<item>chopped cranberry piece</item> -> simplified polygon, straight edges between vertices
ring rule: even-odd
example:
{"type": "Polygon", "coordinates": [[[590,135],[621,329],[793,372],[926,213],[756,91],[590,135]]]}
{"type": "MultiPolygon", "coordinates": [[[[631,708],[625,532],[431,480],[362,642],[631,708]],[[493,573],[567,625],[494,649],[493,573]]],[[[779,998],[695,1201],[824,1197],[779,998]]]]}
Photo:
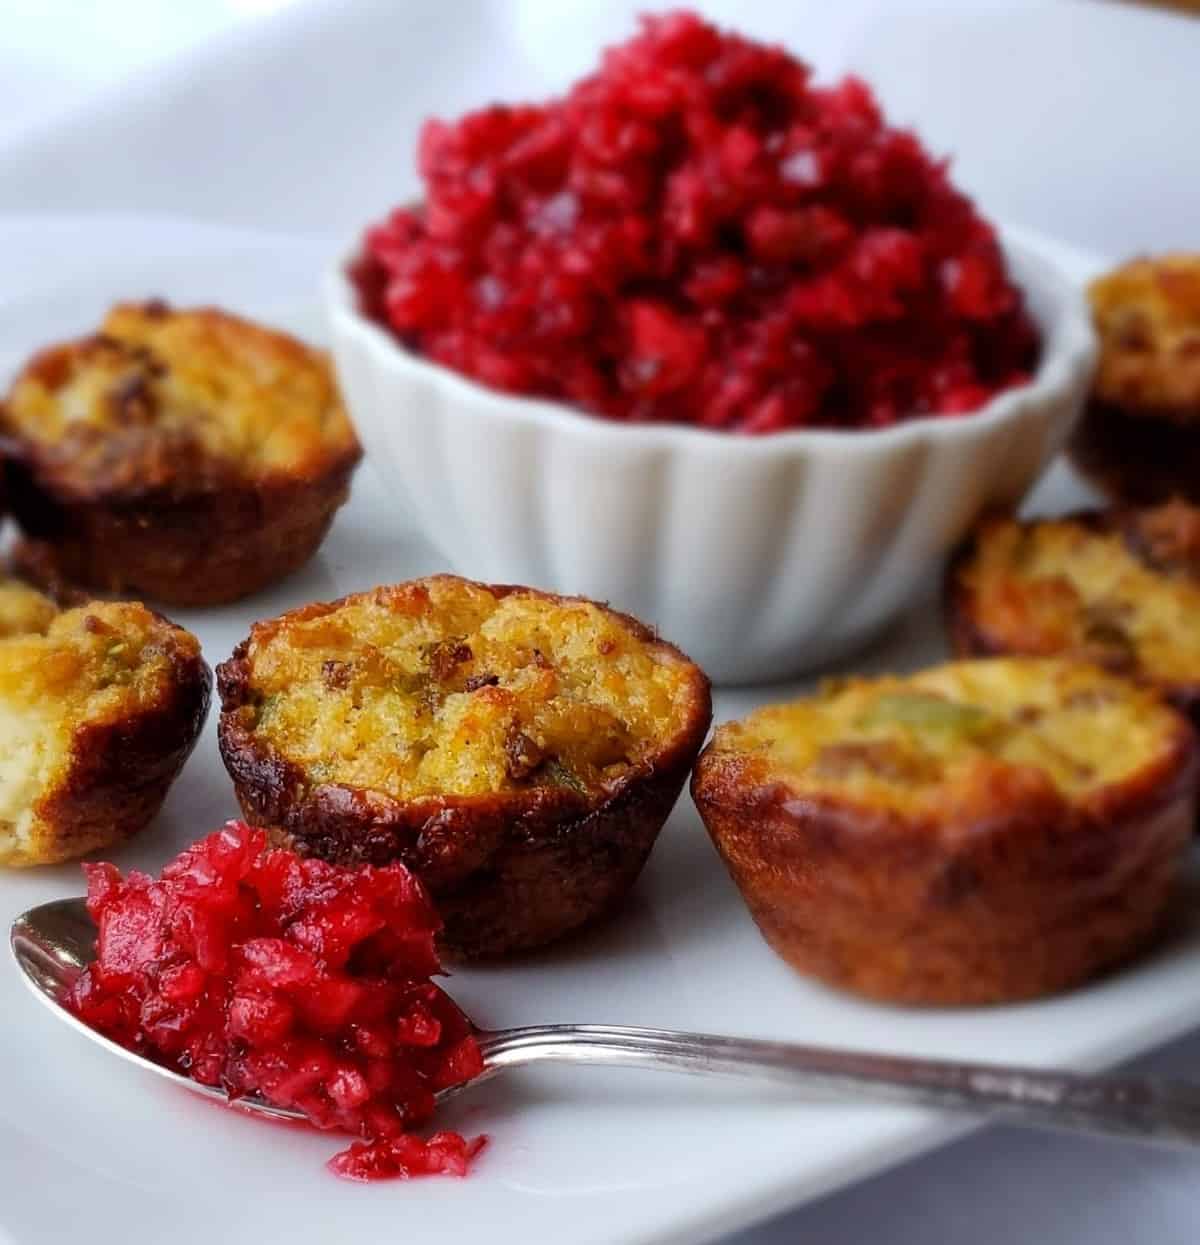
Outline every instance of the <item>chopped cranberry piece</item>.
{"type": "Polygon", "coordinates": [[[548,397],[614,420],[682,422],[756,435],[805,427],[872,428],[919,416],[962,414],[976,409],[999,391],[1027,380],[1037,362],[1038,338],[990,226],[911,133],[888,126],[867,86],[853,77],[831,87],[815,87],[806,66],[782,50],[724,32],[688,12],[645,18],[638,36],[604,54],[599,68],[561,98],[537,105],[493,106],[452,121],[428,121],[418,148],[425,193],[421,207],[396,211],[368,231],[353,270],[366,311],[392,328],[405,346],[497,390],[548,397]]]}
{"type": "Polygon", "coordinates": [[[166,865],[158,881],[134,872],[124,879],[111,864],[86,865],[89,909],[98,925],[96,961],[75,982],[66,1001],[85,1022],[114,1039],[207,1085],[222,1085],[231,1096],[258,1095],[278,1106],[300,1110],[319,1128],[337,1129],[366,1138],[329,1164],[334,1173],[358,1180],[442,1173],[462,1175],[482,1143],[444,1132],[424,1141],[405,1131],[430,1119],[436,1091],[478,1075],[483,1065],[469,1020],[428,977],[440,971],[433,943],[441,923],[420,883],[400,864],[351,870],[267,848],[264,831],[231,822],[166,865]]]}
{"type": "Polygon", "coordinates": [[[486,1138],[478,1137],[469,1142],[457,1134],[441,1132],[424,1141],[407,1133],[370,1143],[356,1142],[329,1161],[329,1169],[343,1178],[362,1181],[435,1174],[466,1176],[470,1162],[486,1144],[486,1138]]]}

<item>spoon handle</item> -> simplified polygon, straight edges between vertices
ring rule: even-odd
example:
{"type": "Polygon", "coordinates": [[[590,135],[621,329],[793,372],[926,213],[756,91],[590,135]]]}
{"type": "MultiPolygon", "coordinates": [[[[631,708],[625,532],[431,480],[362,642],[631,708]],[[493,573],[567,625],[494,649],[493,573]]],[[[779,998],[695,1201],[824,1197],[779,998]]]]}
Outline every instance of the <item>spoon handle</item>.
{"type": "Polygon", "coordinates": [[[641,1028],[594,1025],[545,1025],[480,1034],[486,1077],[506,1068],[547,1061],[652,1069],[702,1075],[731,1076],[908,1104],[979,1112],[1015,1123],[1173,1144],[1200,1145],[1200,1089],[1191,1085],[1130,1078],[1096,1077],[1030,1068],[890,1056],[784,1043],[641,1028]]]}

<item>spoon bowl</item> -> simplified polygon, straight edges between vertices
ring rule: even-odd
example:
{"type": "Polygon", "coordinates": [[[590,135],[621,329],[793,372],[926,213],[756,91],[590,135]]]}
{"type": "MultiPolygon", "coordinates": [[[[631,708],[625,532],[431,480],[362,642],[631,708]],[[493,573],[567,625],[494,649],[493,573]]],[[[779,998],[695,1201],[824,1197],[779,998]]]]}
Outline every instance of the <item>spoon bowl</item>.
{"type": "Polygon", "coordinates": [[[72,898],[47,902],[17,917],[10,930],[10,945],[21,974],[36,998],[50,1008],[54,1015],[110,1052],[139,1067],[170,1080],[191,1091],[241,1109],[283,1119],[304,1120],[301,1112],[275,1106],[256,1095],[230,1099],[222,1089],[197,1082],[170,1068],[131,1051],[84,1023],[61,1002],[67,990],[95,957],[96,927],[82,899],[72,898]]]}
{"type": "MultiPolygon", "coordinates": [[[[1053,1070],[894,1056],[743,1038],[608,1025],[540,1025],[497,1031],[476,1030],[485,1069],[475,1079],[439,1092],[439,1103],[505,1070],[542,1061],[639,1068],[750,1079],[790,1087],[973,1112],[1020,1124],[1175,1145],[1200,1146],[1200,1090],[1195,1085],[1130,1078],[1094,1077],[1053,1070]]],[[[205,1085],[119,1045],[82,1022],[63,1003],[64,994],[94,958],[96,928],[81,897],[47,902],[17,917],[10,930],[10,946],[25,983],[55,1016],[117,1056],[195,1092],[241,1109],[283,1119],[305,1119],[301,1113],[276,1106],[255,1095],[231,1099],[221,1089],[205,1085]]]]}

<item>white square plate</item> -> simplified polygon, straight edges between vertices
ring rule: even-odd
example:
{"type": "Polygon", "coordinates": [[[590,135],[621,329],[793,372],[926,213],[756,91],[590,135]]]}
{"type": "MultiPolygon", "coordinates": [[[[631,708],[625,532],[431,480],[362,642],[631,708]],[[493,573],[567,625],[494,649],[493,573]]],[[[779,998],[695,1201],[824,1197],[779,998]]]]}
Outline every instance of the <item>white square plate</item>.
{"type": "MultiPolygon", "coordinates": [[[[725,1233],[944,1141],[970,1123],[915,1110],[825,1101],[649,1074],[560,1069],[516,1074],[470,1092],[445,1115],[447,1124],[494,1138],[470,1179],[357,1186],[340,1183],[322,1169],[340,1139],[226,1112],[115,1060],[54,1020],[28,995],[6,955],[0,967],[0,1241],[34,1245],[86,1235],[97,1245],[130,1241],[198,1245],[375,1243],[415,1237],[491,1244],[697,1242],[725,1233]]],[[[1191,919],[1154,957],[1110,980],[1046,1002],[987,1010],[907,1011],[872,1006],[825,990],[793,974],[764,946],[686,798],[674,814],[627,909],[605,928],[510,966],[456,973],[447,987],[487,1027],[550,1021],[644,1024],[961,1058],[1094,1068],[1161,1042],[1200,1020],[1200,922],[1191,919]]],[[[182,302],[209,301],[319,335],[315,280],[327,253],[321,245],[163,221],[91,218],[0,222],[0,366],[6,373],[32,347],[91,328],[112,299],[157,294],[182,302]]],[[[367,463],[320,556],[307,569],[261,596],[230,608],[175,614],[198,634],[213,665],[227,656],[253,620],[305,602],[441,569],[435,557],[389,516],[389,502],[367,463]]],[[[115,856],[122,867],[151,868],[237,811],[211,722],[152,830],[115,856]]],[[[856,665],[872,669],[916,667],[943,651],[933,605],[913,613],[856,665]]],[[[0,922],[45,899],[82,891],[75,865],[0,876],[0,922]]],[[[1060,466],[1039,489],[1039,508],[1064,508],[1086,497],[1060,466]]],[[[766,687],[717,695],[718,721],[795,688],[766,687]]],[[[1064,249],[1063,260],[1084,276],[1089,260],[1064,249]]]]}

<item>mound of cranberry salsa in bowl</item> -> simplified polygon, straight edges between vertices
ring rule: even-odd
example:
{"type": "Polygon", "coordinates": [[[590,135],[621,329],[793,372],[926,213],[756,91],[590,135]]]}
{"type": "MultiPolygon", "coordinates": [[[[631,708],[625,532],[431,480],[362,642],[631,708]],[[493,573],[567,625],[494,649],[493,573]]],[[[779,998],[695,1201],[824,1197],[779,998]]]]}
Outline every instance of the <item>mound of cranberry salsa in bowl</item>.
{"type": "Polygon", "coordinates": [[[678,13],[651,18],[561,98],[539,104],[493,105],[453,122],[428,121],[418,144],[424,197],[375,221],[325,283],[339,379],[368,449],[426,538],[464,574],[598,596],[663,628],[719,682],[777,679],[859,647],[913,598],[928,571],[987,506],[1018,501],[1067,435],[1089,383],[1096,348],[1080,290],[1055,262],[1054,248],[1003,234],[985,219],[913,133],[889,125],[867,85],[853,78],[823,86],[795,56],[678,13]]]}

